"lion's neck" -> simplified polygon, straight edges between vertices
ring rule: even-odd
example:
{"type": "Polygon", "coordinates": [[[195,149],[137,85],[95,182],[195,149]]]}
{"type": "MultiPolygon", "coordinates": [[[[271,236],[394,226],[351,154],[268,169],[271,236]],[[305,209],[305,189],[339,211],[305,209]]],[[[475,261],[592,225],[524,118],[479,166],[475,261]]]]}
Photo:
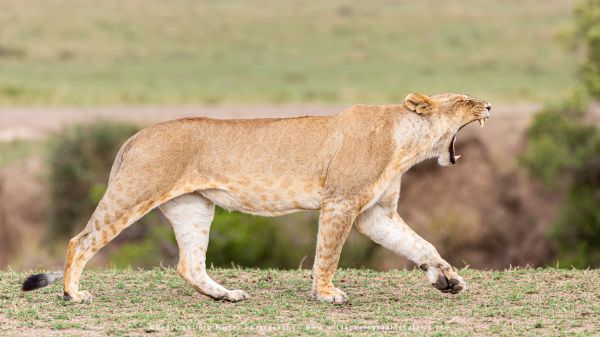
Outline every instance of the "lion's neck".
{"type": "Polygon", "coordinates": [[[395,136],[398,150],[397,153],[398,166],[400,170],[405,172],[413,166],[428,159],[435,158],[442,155],[449,150],[444,147],[448,141],[447,139],[450,135],[446,127],[437,121],[422,117],[415,114],[409,114],[401,118],[398,122],[395,136]]]}

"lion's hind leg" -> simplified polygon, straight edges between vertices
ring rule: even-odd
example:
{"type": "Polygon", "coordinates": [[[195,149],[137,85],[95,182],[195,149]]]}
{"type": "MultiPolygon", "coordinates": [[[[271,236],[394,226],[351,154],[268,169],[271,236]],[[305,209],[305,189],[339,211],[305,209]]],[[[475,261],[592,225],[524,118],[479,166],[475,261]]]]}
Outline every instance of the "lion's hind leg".
{"type": "Polygon", "coordinates": [[[214,203],[200,195],[192,193],[175,198],[160,206],[160,210],[171,223],[174,230],[179,249],[179,261],[177,269],[179,274],[199,292],[214,299],[235,302],[249,298],[248,294],[241,290],[228,290],[210,278],[206,270],[205,257],[209,239],[209,232],[214,213],[214,203]]]}
{"type": "Polygon", "coordinates": [[[102,248],[117,236],[121,232],[155,207],[158,201],[150,200],[145,200],[145,198],[139,198],[135,201],[127,203],[119,201],[113,192],[111,186],[103,197],[83,230],[69,241],[66,262],[64,272],[64,296],[65,300],[71,300],[77,302],[87,301],[93,299],[88,291],[79,291],[79,282],[84,268],[87,262],[102,248]]]}

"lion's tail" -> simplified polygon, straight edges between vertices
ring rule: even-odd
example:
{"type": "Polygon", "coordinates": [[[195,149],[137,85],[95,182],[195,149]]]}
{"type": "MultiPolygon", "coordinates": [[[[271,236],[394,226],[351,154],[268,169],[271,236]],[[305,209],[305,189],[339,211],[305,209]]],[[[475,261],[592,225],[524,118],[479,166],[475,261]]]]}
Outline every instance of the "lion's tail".
{"type": "Polygon", "coordinates": [[[30,291],[44,287],[57,281],[63,278],[64,274],[63,271],[59,271],[55,272],[45,273],[31,275],[23,282],[22,287],[22,291],[30,291]]]}

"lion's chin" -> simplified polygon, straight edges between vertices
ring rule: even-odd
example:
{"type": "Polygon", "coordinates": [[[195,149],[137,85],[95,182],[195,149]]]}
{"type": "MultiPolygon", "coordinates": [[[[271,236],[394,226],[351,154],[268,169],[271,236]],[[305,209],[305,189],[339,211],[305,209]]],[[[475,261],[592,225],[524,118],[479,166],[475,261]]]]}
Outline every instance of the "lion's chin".
{"type": "Polygon", "coordinates": [[[439,156],[437,161],[440,166],[450,166],[454,164],[450,161],[449,156],[439,156]]]}

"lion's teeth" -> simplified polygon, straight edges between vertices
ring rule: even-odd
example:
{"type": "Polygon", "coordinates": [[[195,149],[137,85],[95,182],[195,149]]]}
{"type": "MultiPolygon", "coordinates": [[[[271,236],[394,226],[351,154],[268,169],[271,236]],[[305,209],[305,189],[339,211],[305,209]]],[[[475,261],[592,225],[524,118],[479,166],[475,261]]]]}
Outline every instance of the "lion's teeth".
{"type": "Polygon", "coordinates": [[[485,122],[484,119],[480,119],[478,120],[481,128],[482,127],[483,127],[485,122]]]}
{"type": "Polygon", "coordinates": [[[459,155],[455,156],[455,161],[457,161],[461,156],[462,155],[459,155]]]}

